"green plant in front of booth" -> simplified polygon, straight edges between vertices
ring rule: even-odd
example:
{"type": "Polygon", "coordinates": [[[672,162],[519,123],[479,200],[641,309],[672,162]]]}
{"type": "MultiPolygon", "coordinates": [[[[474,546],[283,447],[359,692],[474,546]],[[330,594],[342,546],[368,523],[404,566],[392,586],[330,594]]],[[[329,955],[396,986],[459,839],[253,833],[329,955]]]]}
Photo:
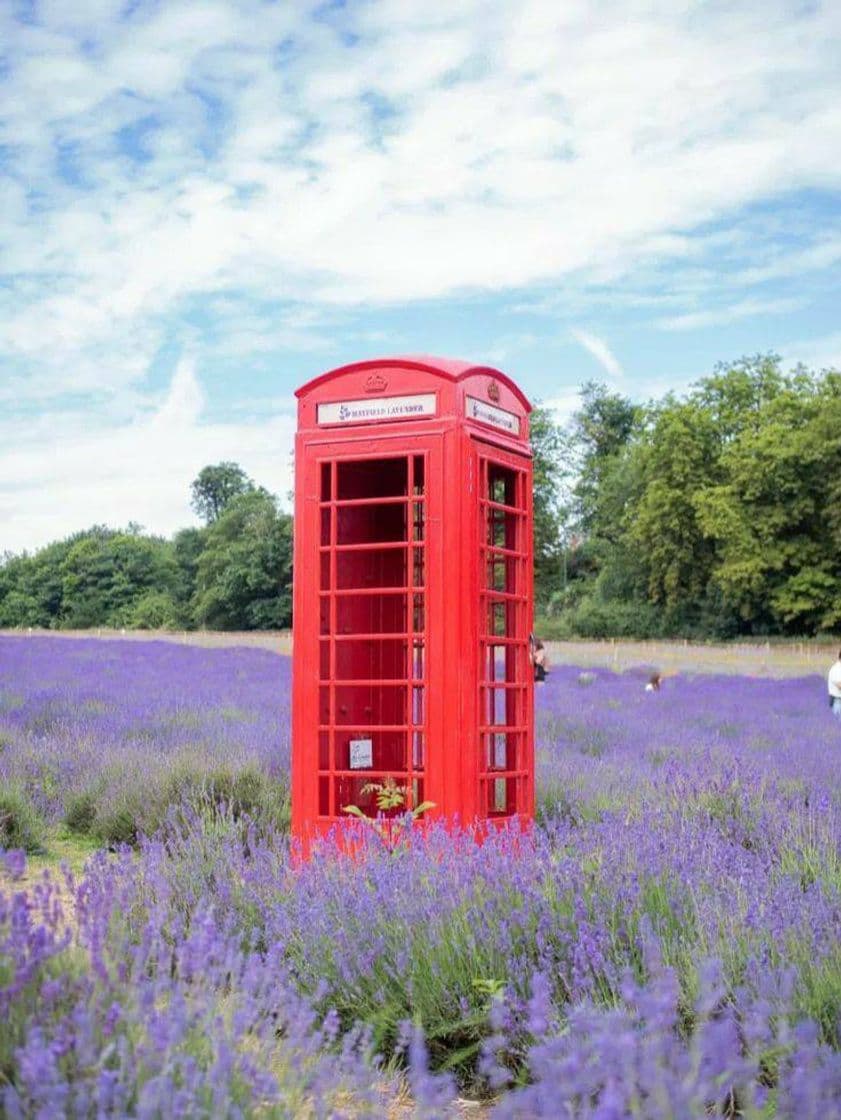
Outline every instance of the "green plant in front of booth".
{"type": "MultiPolygon", "coordinates": [[[[406,806],[407,787],[399,786],[390,774],[381,782],[366,783],[360,791],[364,794],[374,793],[378,812],[383,814],[406,806]]],[[[403,830],[404,820],[390,820],[386,823],[380,819],[371,818],[358,805],[348,805],[343,808],[343,812],[350,814],[373,828],[385,844],[394,844],[403,830]]],[[[416,821],[429,810],[435,807],[435,803],[431,801],[423,801],[406,812],[412,822],[416,821]]]]}

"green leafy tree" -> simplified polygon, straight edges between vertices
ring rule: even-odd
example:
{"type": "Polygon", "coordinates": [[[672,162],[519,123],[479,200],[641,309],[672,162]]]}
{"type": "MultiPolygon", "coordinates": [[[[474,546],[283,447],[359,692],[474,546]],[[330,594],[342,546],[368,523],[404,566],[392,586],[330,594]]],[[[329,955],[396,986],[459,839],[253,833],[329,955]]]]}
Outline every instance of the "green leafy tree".
{"type": "Polygon", "coordinates": [[[8,556],[0,566],[0,626],[30,626],[36,628],[54,628],[59,627],[63,609],[64,583],[64,563],[70,552],[81,542],[92,538],[102,539],[112,532],[103,526],[95,526],[90,529],[75,533],[63,540],[51,543],[33,554],[24,553],[16,557],[8,556]]]}
{"type": "Polygon", "coordinates": [[[764,407],[780,393],[785,384],[779,357],[772,353],[745,357],[731,363],[718,363],[712,375],[700,381],[691,396],[692,401],[707,412],[723,447],[745,432],[758,429],[761,424],[764,407]]]}
{"type": "Polygon", "coordinates": [[[0,627],[7,628],[42,625],[49,626],[51,621],[49,615],[42,621],[38,621],[38,602],[26,584],[26,568],[31,565],[31,558],[27,556],[16,556],[6,553],[0,563],[0,627]]]}
{"type": "Polygon", "coordinates": [[[65,556],[61,566],[63,580],[61,625],[66,628],[83,628],[98,625],[130,625],[132,611],[136,602],[149,591],[170,591],[177,577],[170,543],[159,538],[142,536],[132,532],[104,531],[77,541],[65,556]]]}
{"type": "Polygon", "coordinates": [[[603,501],[605,484],[615,473],[631,441],[641,414],[640,408],[627,397],[610,391],[604,384],[588,381],[581,388],[581,406],[573,416],[570,438],[577,460],[577,481],[573,489],[575,518],[578,530],[587,535],[611,540],[615,538],[619,527],[613,510],[605,510],[603,501]]]}
{"type": "Polygon", "coordinates": [[[203,625],[220,629],[269,629],[289,626],[291,616],[292,518],[278,510],[276,499],[262,488],[243,494],[231,501],[219,518],[208,527],[204,550],[198,558],[194,610],[195,619],[203,625]]]}
{"type": "Polygon", "coordinates": [[[172,630],[180,628],[183,624],[183,615],[172,594],[162,590],[148,590],[137,599],[125,613],[124,618],[127,626],[133,629],[160,630],[172,630]]]}
{"type": "Polygon", "coordinates": [[[776,379],[776,393],[758,404],[752,424],[742,426],[721,455],[722,482],[700,491],[695,500],[702,531],[717,546],[713,578],[726,600],[753,629],[802,631],[830,630],[841,622],[841,603],[837,592],[841,582],[841,556],[835,507],[841,493],[841,375],[831,373],[814,378],[799,370],[789,377],[776,379]]]}
{"type": "MultiPolygon", "coordinates": [[[[564,511],[564,537],[563,576],[549,605],[554,614],[573,611],[588,596],[601,601],[605,593],[629,593],[629,575],[633,584],[639,583],[639,575],[622,538],[626,508],[633,496],[636,478],[629,455],[643,411],[630,400],[597,382],[586,382],[581,390],[581,405],[572,418],[565,433],[564,450],[567,478],[575,477],[564,511]]],[[[606,613],[598,606],[599,618],[606,613]]]]}
{"type": "Polygon", "coordinates": [[[190,527],[178,531],[173,538],[173,555],[177,572],[173,593],[174,598],[182,625],[188,626],[193,625],[192,602],[195,594],[199,559],[205,547],[208,532],[207,528],[196,528],[190,527]]]}
{"type": "Polygon", "coordinates": [[[224,461],[218,464],[204,467],[191,485],[191,507],[208,524],[215,522],[235,498],[254,490],[254,484],[238,464],[230,461],[224,461]]]}
{"type": "Polygon", "coordinates": [[[530,437],[533,454],[533,501],[534,523],[535,591],[538,603],[547,600],[557,585],[562,563],[565,485],[569,469],[569,454],[567,437],[554,418],[550,409],[539,406],[534,408],[530,416],[530,437]]]}
{"type": "Polygon", "coordinates": [[[649,434],[634,453],[640,477],[640,495],[626,518],[627,543],[640,556],[647,579],[647,594],[651,602],[674,609],[703,597],[710,577],[713,550],[699,522],[695,502],[697,490],[717,482],[717,442],[714,424],[708,411],[694,402],[682,402],[668,399],[656,415],[649,434]]]}

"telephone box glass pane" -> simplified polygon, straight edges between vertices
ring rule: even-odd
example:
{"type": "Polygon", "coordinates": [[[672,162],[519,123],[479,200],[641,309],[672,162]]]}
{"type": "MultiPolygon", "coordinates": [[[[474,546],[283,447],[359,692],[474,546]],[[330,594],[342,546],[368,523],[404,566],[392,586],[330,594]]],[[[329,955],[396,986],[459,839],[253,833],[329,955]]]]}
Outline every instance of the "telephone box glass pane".
{"type": "Polygon", "coordinates": [[[347,816],[342,811],[346,806],[353,805],[360,809],[369,817],[378,817],[383,816],[389,818],[401,815],[405,812],[411,792],[405,782],[396,781],[397,790],[402,793],[402,799],[400,804],[390,809],[380,809],[377,803],[377,791],[370,786],[381,784],[376,778],[347,775],[335,778],[336,815],[347,816]]]}
{"type": "Polygon", "coordinates": [[[417,547],[413,549],[413,585],[416,587],[423,587],[425,583],[425,573],[424,550],[417,547]]]}
{"type": "Polygon", "coordinates": [[[369,498],[407,496],[408,476],[408,460],[404,457],[399,458],[365,460],[337,463],[337,500],[355,500],[369,498]]]}
{"type": "Polygon", "coordinates": [[[413,597],[414,604],[413,611],[413,628],[416,633],[425,630],[425,615],[424,596],[421,594],[415,594],[413,597]]]}
{"type": "Polygon", "coordinates": [[[508,723],[507,714],[507,702],[508,690],[504,689],[486,689],[487,707],[485,715],[485,722],[489,725],[500,724],[504,725],[508,723]]]}
{"type": "Polygon", "coordinates": [[[340,726],[354,726],[407,725],[407,714],[406,685],[384,685],[372,686],[339,685],[335,687],[335,725],[340,726]]]}
{"type": "Polygon", "coordinates": [[[518,549],[518,525],[520,521],[519,515],[491,507],[489,511],[487,543],[493,547],[512,551],[518,549]]]}
{"type": "Polygon", "coordinates": [[[336,770],[357,770],[368,773],[386,772],[396,776],[406,771],[406,738],[403,732],[392,730],[367,729],[348,732],[343,730],[336,733],[337,740],[335,766],[336,770]],[[352,750],[353,743],[358,745],[352,750]]]}
{"type": "Polygon", "coordinates": [[[505,813],[507,809],[508,793],[508,779],[502,778],[493,779],[493,805],[491,811],[493,813],[505,813]]]}
{"type": "Polygon", "coordinates": [[[319,796],[319,806],[318,811],[320,816],[327,816],[330,814],[329,797],[329,777],[320,777],[318,782],[319,796]]]}
{"type": "Polygon", "coordinates": [[[486,672],[488,682],[503,682],[514,679],[513,674],[509,677],[507,663],[508,647],[504,645],[490,645],[486,646],[487,654],[487,663],[486,672]]]}
{"type": "Polygon", "coordinates": [[[425,508],[423,502],[414,502],[412,508],[413,528],[412,539],[417,542],[424,541],[425,525],[425,508]]]}
{"type": "Polygon", "coordinates": [[[491,770],[504,770],[509,768],[508,759],[508,732],[493,732],[485,734],[485,744],[486,752],[485,757],[486,769],[491,770]]]}
{"type": "Polygon", "coordinates": [[[336,552],[336,571],[337,589],[346,589],[385,588],[405,586],[407,581],[407,549],[403,547],[347,552],[336,552]]]}
{"type": "Polygon", "coordinates": [[[506,602],[502,601],[491,601],[489,604],[489,631],[491,635],[503,637],[507,636],[509,632],[508,625],[508,610],[506,602]]]}
{"type": "Polygon", "coordinates": [[[488,463],[488,498],[493,502],[514,507],[518,505],[516,498],[516,472],[499,464],[488,463]]]}
{"type": "Polygon", "coordinates": [[[423,456],[413,456],[413,493],[416,495],[423,495],[425,488],[425,461],[423,456]]]}
{"type": "Polygon", "coordinates": [[[352,805],[362,810],[367,815],[375,818],[378,814],[375,793],[370,787],[374,780],[365,776],[343,776],[335,779],[335,806],[337,815],[342,817],[344,808],[352,805]]]}
{"type": "Polygon", "coordinates": [[[382,505],[338,506],[337,511],[337,544],[342,545],[376,542],[395,542],[407,540],[407,509],[405,503],[391,503],[382,505]]]}
{"type": "Polygon", "coordinates": [[[412,723],[416,725],[424,724],[424,687],[414,687],[412,690],[412,723]]]}
{"type": "Polygon", "coordinates": [[[407,676],[407,646],[404,640],[365,639],[336,642],[336,670],[335,675],[337,680],[405,680],[407,676]]]}
{"type": "Polygon", "coordinates": [[[339,635],[406,633],[406,595],[399,593],[384,593],[379,595],[356,595],[338,596],[336,602],[337,631],[339,635]]]}

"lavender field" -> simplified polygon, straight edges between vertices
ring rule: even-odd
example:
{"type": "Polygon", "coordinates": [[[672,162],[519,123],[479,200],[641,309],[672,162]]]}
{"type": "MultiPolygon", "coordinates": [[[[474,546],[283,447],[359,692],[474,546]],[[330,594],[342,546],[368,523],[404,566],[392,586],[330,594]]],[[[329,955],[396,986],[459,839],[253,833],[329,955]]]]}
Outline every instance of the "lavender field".
{"type": "Polygon", "coordinates": [[[645,672],[557,667],[538,691],[538,825],[529,836],[503,832],[482,845],[432,829],[386,851],[372,833],[366,850],[354,861],[324,851],[303,867],[290,856],[288,841],[289,667],[286,658],[255,649],[206,650],[161,643],[0,637],[0,846],[7,848],[0,880],[0,1103],[9,1117],[329,1117],[386,1116],[601,1117],[841,1117],[841,726],[829,713],[820,676],[778,680],[707,675],[669,677],[658,694],[644,693],[645,672]],[[99,849],[80,876],[42,868],[57,843],[76,837],[99,849]]]}

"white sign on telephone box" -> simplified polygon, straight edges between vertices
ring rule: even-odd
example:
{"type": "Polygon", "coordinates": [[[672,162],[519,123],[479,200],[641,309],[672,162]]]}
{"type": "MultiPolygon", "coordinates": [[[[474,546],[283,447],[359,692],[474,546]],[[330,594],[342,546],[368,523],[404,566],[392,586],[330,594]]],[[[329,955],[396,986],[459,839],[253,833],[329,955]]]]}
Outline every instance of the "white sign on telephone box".
{"type": "Polygon", "coordinates": [[[357,740],[350,740],[350,769],[364,769],[373,767],[372,739],[359,739],[357,740]]]}

